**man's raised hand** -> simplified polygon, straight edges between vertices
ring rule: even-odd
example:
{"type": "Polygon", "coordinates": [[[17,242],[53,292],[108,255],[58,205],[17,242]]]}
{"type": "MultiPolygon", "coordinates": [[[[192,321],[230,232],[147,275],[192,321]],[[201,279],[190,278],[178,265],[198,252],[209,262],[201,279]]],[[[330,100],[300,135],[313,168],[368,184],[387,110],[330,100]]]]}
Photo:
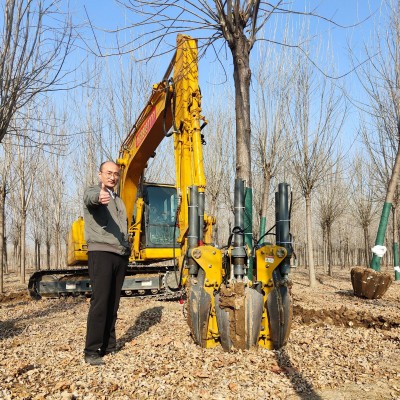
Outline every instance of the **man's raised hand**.
{"type": "Polygon", "coordinates": [[[99,197],[99,202],[104,205],[107,205],[110,201],[111,197],[109,192],[104,184],[105,183],[102,183],[100,192],[99,197]]]}

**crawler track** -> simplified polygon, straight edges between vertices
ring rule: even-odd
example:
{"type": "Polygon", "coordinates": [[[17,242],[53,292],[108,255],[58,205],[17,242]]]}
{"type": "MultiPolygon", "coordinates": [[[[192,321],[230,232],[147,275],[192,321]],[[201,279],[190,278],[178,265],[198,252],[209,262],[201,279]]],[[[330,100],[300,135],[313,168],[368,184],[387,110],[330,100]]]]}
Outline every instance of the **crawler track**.
{"type": "MultiPolygon", "coordinates": [[[[84,295],[90,298],[91,292],[91,287],[87,266],[81,268],[61,269],[57,269],[38,271],[32,274],[29,280],[28,287],[29,294],[33,299],[38,300],[44,297],[53,298],[84,295]]],[[[166,287],[164,279],[166,272],[173,272],[170,266],[161,265],[141,266],[132,265],[128,268],[122,291],[122,296],[129,297],[135,296],[142,297],[159,298],[165,300],[182,297],[180,290],[171,290],[166,287]]]]}

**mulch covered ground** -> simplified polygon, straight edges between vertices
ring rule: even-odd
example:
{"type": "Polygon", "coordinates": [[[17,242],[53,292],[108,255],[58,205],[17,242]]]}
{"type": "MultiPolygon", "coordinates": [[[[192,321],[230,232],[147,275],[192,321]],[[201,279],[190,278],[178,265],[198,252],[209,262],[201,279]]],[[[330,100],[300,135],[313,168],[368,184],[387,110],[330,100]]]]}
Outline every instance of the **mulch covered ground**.
{"type": "Polygon", "coordinates": [[[271,351],[260,348],[249,351],[225,353],[221,348],[203,349],[194,344],[185,319],[183,305],[176,301],[163,301],[135,298],[122,298],[117,327],[119,338],[119,352],[105,357],[106,365],[101,367],[89,366],[82,361],[86,319],[89,304],[86,298],[72,298],[31,300],[15,276],[6,276],[6,294],[0,297],[0,399],[234,399],[400,399],[400,282],[394,282],[382,299],[374,300],[361,299],[353,295],[349,271],[338,271],[333,279],[322,274],[315,289],[308,288],[306,271],[297,269],[292,272],[293,287],[294,315],[288,346],[279,351],[271,351]]]}

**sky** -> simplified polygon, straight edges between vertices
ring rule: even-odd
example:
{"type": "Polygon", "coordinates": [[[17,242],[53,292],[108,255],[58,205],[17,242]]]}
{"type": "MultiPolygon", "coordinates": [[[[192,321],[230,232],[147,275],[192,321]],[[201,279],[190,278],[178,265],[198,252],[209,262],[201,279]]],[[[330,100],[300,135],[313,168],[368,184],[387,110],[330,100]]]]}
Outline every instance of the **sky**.
{"type": "MultiPolygon", "coordinates": [[[[377,17],[379,16],[381,0],[322,0],[316,1],[292,0],[293,9],[300,11],[308,10],[334,21],[345,28],[340,27],[318,18],[309,18],[310,29],[315,35],[316,39],[326,40],[330,38],[335,54],[335,60],[339,65],[339,75],[347,72],[347,64],[348,43],[354,48],[359,49],[363,42],[368,41],[377,17]]],[[[78,20],[85,21],[88,15],[94,27],[101,27],[109,30],[124,27],[139,17],[123,8],[111,0],[89,0],[80,1],[76,0],[70,4],[72,11],[78,20]]],[[[275,24],[275,20],[271,20],[270,24],[275,24]]]]}
{"type": "MultiPolygon", "coordinates": [[[[339,75],[347,72],[347,64],[348,43],[354,48],[359,49],[363,42],[368,40],[379,12],[381,0],[322,0],[316,1],[292,0],[293,9],[300,11],[311,10],[325,18],[332,20],[347,28],[338,27],[322,19],[314,18],[309,19],[311,32],[315,35],[314,39],[328,40],[329,38],[335,53],[335,60],[338,65],[339,75]]],[[[70,2],[73,17],[79,22],[87,21],[88,16],[94,28],[99,27],[110,30],[126,26],[138,19],[137,15],[123,8],[112,0],[74,0],[70,2]]],[[[111,37],[96,30],[99,43],[109,42],[111,37]]],[[[94,45],[90,29],[87,29],[86,34],[90,41],[90,45],[94,45]]],[[[269,24],[275,24],[275,20],[271,20],[269,24]]],[[[131,34],[126,31],[126,38],[131,34]]]]}
{"type": "MultiPolygon", "coordinates": [[[[362,91],[350,61],[349,55],[350,50],[361,62],[365,60],[364,51],[364,45],[371,46],[374,31],[380,19],[380,12],[381,0],[325,0],[315,1],[293,0],[293,9],[300,11],[312,11],[326,18],[308,18],[309,28],[312,35],[311,49],[316,48],[329,49],[334,56],[335,72],[323,61],[318,61],[318,57],[312,53],[310,58],[315,61],[321,73],[328,73],[339,86],[344,85],[352,99],[363,98],[362,91]],[[331,23],[326,20],[332,20],[340,26],[331,23]]],[[[69,3],[75,21],[82,22],[87,21],[89,17],[98,42],[101,46],[107,47],[113,41],[113,36],[95,28],[100,27],[104,30],[111,30],[129,25],[138,16],[117,5],[114,1],[100,0],[74,0],[69,3]]],[[[203,102],[207,100],[207,95],[212,96],[218,88],[223,72],[216,69],[215,57],[210,56],[200,61],[200,80],[203,96],[203,102]]],[[[358,113],[357,109],[353,108],[345,125],[343,138],[345,147],[350,147],[356,140],[358,113]]],[[[155,73],[155,83],[161,79],[169,63],[171,54],[156,60],[155,73]]],[[[279,15],[269,21],[271,29],[279,33],[285,23],[279,15]]],[[[93,39],[92,29],[88,27],[84,32],[86,42],[92,49],[96,49],[97,45],[93,39]]],[[[292,25],[294,30],[298,29],[298,25],[301,18],[292,16],[292,25]]],[[[127,31],[121,34],[121,39],[130,38],[131,32],[127,31]]],[[[228,79],[231,79],[230,67],[231,62],[228,57],[228,79]]]]}

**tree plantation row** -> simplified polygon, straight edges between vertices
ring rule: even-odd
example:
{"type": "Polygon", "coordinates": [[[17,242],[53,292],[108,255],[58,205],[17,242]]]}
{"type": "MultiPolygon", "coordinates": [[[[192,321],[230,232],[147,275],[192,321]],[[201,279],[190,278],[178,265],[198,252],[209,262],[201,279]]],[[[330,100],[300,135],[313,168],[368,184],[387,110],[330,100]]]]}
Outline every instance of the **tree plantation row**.
{"type": "MultiPolygon", "coordinates": [[[[348,267],[369,264],[381,212],[399,143],[400,105],[398,77],[400,73],[400,12],[397,2],[389,1],[374,2],[381,12],[370,14],[370,36],[359,37],[364,49],[357,55],[349,47],[346,57],[346,73],[338,73],[339,56],[335,54],[329,35],[315,35],[314,19],[350,34],[349,28],[314,12],[299,12],[295,1],[292,9],[283,9],[283,2],[254,2],[240,13],[240,1],[234,2],[236,13],[227,12],[226,19],[248,17],[242,25],[249,64],[243,77],[235,69],[244,61],[233,50],[238,45],[228,28],[238,26],[224,22],[222,14],[207,12],[219,2],[203,1],[207,29],[217,27],[218,36],[198,34],[200,51],[199,78],[202,88],[202,114],[208,122],[204,129],[204,164],[207,180],[206,213],[217,218],[212,240],[220,247],[227,245],[233,226],[233,187],[235,177],[246,178],[253,190],[253,244],[260,239],[260,225],[265,223],[267,231],[275,224],[274,193],[279,182],[288,182],[291,188],[291,229],[297,265],[310,269],[310,286],[315,282],[315,271],[332,273],[333,266],[348,267]],[[238,100],[238,90],[245,79],[249,88],[248,108],[238,100]],[[242,104],[250,116],[248,127],[243,121],[247,114],[237,113],[242,104]],[[211,48],[225,49],[209,57],[205,51],[211,48]],[[266,14],[256,22],[255,6],[266,14]],[[285,15],[284,22],[278,18],[269,23],[269,16],[285,15]],[[221,55],[232,49],[232,59],[221,55]],[[218,17],[218,25],[211,22],[218,17]]],[[[36,6],[42,2],[19,0],[4,7],[5,32],[1,37],[4,52],[0,56],[4,79],[0,83],[1,118],[0,197],[0,249],[2,256],[0,288],[3,292],[3,273],[16,271],[25,283],[27,270],[66,267],[66,239],[73,220],[82,215],[83,188],[97,181],[100,162],[117,158],[121,144],[145,105],[154,84],[162,80],[172,56],[174,39],[164,53],[162,45],[180,30],[174,24],[170,32],[158,36],[159,46],[153,43],[154,32],[138,33],[141,24],[132,7],[132,48],[115,39],[116,47],[107,48],[106,32],[99,30],[88,21],[79,25],[61,6],[56,23],[50,16],[59,1],[44,9],[36,6]],[[32,7],[32,13],[18,13],[18,7],[32,7]],[[19,17],[19,23],[9,18],[11,14],[19,17]],[[25,54],[23,42],[32,50],[25,54]]],[[[173,138],[165,138],[145,172],[146,181],[174,182],[173,138]]],[[[390,248],[400,227],[397,216],[399,194],[396,190],[385,244],[390,248]]],[[[184,2],[177,2],[195,19],[202,10],[194,11],[184,2]]],[[[383,260],[386,268],[393,268],[391,251],[383,260]]],[[[176,21],[171,15],[174,5],[163,17],[176,21]]],[[[261,240],[274,242],[273,234],[261,240]]],[[[357,21],[352,28],[363,25],[364,21],[357,21]]]]}

